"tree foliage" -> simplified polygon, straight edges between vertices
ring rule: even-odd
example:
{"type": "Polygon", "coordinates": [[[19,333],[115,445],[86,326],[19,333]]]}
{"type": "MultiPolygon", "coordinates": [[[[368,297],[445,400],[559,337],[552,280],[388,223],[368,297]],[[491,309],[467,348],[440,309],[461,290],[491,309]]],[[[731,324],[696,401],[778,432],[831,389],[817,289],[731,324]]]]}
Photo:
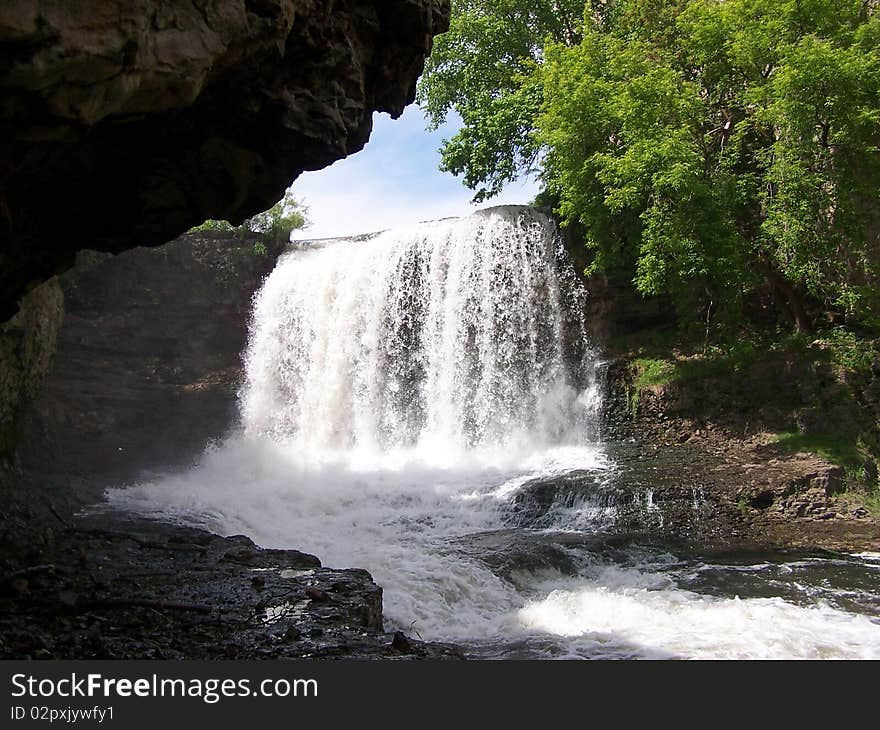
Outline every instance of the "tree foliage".
{"type": "Polygon", "coordinates": [[[762,283],[800,330],[811,327],[811,310],[823,306],[853,321],[874,322],[880,313],[877,282],[880,265],[880,22],[876,0],[610,0],[606,2],[538,3],[542,10],[564,4],[563,25],[528,13],[533,3],[476,1],[455,3],[451,35],[432,61],[419,93],[436,123],[453,108],[460,113],[465,127],[443,150],[445,168],[462,174],[480,198],[497,192],[504,183],[539,162],[547,191],[564,220],[581,223],[594,256],[594,270],[626,270],[643,293],[671,293],[684,304],[724,302],[734,309],[740,295],[762,283]]]}
{"type": "Polygon", "coordinates": [[[463,126],[453,138],[445,142],[442,152],[442,169],[464,177],[466,185],[475,190],[475,200],[481,201],[500,192],[504,184],[516,178],[521,172],[534,170],[539,160],[539,145],[533,136],[534,124],[542,103],[542,90],[536,71],[543,59],[543,47],[546,40],[570,44],[579,41],[583,18],[584,0],[457,0],[453,5],[453,15],[449,32],[437,38],[419,87],[418,98],[435,128],[444,122],[452,110],[462,118],[463,126]]]}
{"type": "Polygon", "coordinates": [[[259,234],[269,241],[276,243],[288,241],[293,230],[298,230],[308,226],[307,208],[293,197],[289,189],[280,201],[267,210],[247,219],[240,226],[234,226],[227,221],[210,219],[192,229],[191,232],[208,231],[230,231],[240,233],[252,233],[259,234]]]}

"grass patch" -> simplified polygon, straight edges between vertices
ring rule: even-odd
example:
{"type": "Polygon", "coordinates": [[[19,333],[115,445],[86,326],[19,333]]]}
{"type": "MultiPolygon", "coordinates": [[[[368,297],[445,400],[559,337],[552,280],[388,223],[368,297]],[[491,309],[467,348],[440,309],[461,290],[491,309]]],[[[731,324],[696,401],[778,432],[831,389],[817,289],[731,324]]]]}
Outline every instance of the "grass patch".
{"type": "Polygon", "coordinates": [[[682,345],[674,347],[667,342],[654,341],[643,343],[632,360],[636,371],[635,384],[638,389],[656,385],[663,385],[676,381],[696,380],[706,378],[723,376],[746,369],[762,357],[775,350],[779,342],[755,338],[745,337],[724,346],[715,346],[696,351],[682,345]]]}
{"type": "Polygon", "coordinates": [[[634,385],[640,389],[658,385],[664,385],[677,381],[695,380],[713,377],[721,377],[747,368],[758,359],[757,350],[741,350],[733,353],[716,351],[712,351],[705,355],[683,356],[673,356],[673,359],[642,357],[634,359],[635,372],[634,385]]]}
{"type": "Polygon", "coordinates": [[[866,373],[880,356],[880,341],[867,340],[841,328],[831,328],[811,335],[771,333],[743,333],[739,339],[697,351],[680,342],[678,346],[673,345],[667,336],[644,340],[630,355],[635,371],[633,385],[638,390],[674,382],[720,377],[747,370],[757,362],[775,355],[797,360],[824,361],[844,371],[866,373]]]}
{"type": "Polygon", "coordinates": [[[636,370],[636,376],[634,380],[635,387],[640,390],[655,385],[663,385],[677,379],[676,364],[674,361],[648,358],[639,358],[633,361],[636,370]]]}
{"type": "Polygon", "coordinates": [[[835,434],[810,434],[799,432],[784,432],[776,435],[776,443],[789,453],[804,452],[809,452],[817,454],[831,463],[847,468],[853,468],[859,466],[862,462],[862,456],[857,444],[852,439],[835,434]]]}
{"type": "Polygon", "coordinates": [[[839,497],[842,503],[850,508],[864,507],[874,518],[880,518],[880,486],[876,482],[869,485],[858,487],[847,484],[846,491],[842,493],[839,497]]]}
{"type": "Polygon", "coordinates": [[[865,494],[862,503],[874,517],[880,517],[880,487],[875,484],[873,488],[865,494]]]}

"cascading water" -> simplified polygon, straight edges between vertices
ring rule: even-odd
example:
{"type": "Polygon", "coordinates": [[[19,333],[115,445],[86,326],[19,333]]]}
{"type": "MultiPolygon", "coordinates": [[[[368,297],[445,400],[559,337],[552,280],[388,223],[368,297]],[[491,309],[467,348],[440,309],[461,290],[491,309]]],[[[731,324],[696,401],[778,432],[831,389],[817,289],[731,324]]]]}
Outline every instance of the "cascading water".
{"type": "Polygon", "coordinates": [[[595,414],[595,390],[584,334],[571,326],[571,297],[579,290],[572,280],[563,282],[555,259],[562,256],[550,219],[529,209],[505,208],[477,214],[468,219],[430,223],[413,230],[385,233],[368,242],[331,244],[300,252],[283,260],[261,291],[255,306],[254,327],[247,355],[247,382],[242,396],[245,431],[291,441],[312,455],[342,450],[390,451],[410,447],[429,460],[446,462],[467,452],[489,449],[510,453],[588,441],[595,414]]]}
{"type": "MultiPolygon", "coordinates": [[[[366,567],[385,590],[385,617],[391,625],[415,629],[426,639],[460,641],[483,656],[880,656],[880,627],[865,615],[838,607],[826,581],[799,575],[800,594],[782,596],[765,590],[785,572],[804,573],[799,562],[725,567],[676,558],[661,550],[633,549],[614,555],[590,542],[614,516],[600,495],[612,472],[595,430],[599,400],[594,357],[580,321],[583,293],[548,218],[530,208],[511,207],[486,210],[464,219],[434,222],[361,240],[321,242],[299,246],[281,260],[256,298],[241,401],[242,431],[208,452],[194,470],[107,494],[111,504],[151,515],[189,522],[223,533],[246,533],[265,546],[304,548],[332,566],[366,567]],[[704,588],[709,575],[729,585],[733,574],[746,598],[704,588]]],[[[868,557],[865,570],[880,570],[868,557]]]]}

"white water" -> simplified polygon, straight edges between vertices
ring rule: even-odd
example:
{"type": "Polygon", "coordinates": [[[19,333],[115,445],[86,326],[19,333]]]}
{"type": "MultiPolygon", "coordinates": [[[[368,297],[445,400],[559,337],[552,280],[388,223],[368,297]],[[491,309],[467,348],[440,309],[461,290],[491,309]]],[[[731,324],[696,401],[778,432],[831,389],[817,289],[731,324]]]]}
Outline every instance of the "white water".
{"type": "Polygon", "coordinates": [[[529,629],[568,638],[569,652],[597,657],[696,658],[754,659],[781,658],[798,659],[851,658],[874,659],[880,658],[880,626],[874,619],[845,612],[821,600],[809,606],[797,605],[778,597],[747,598],[722,598],[703,595],[679,587],[670,575],[642,566],[638,569],[604,565],[592,580],[545,581],[534,586],[547,596],[528,603],[519,613],[520,622],[529,629]]]}
{"type": "MultiPolygon", "coordinates": [[[[582,568],[578,577],[520,571],[515,582],[498,576],[469,546],[468,536],[508,528],[513,501],[530,480],[578,470],[605,471],[610,465],[596,439],[597,390],[591,353],[575,317],[580,291],[557,243],[551,221],[529,209],[505,208],[382,235],[367,241],[341,241],[314,245],[287,255],[267,280],[255,303],[242,400],[242,432],[206,453],[197,469],[108,494],[111,504],[147,514],[198,524],[224,534],[246,533],[262,545],[313,551],[329,566],[368,568],[385,591],[385,614],[390,624],[417,631],[425,639],[455,640],[482,647],[525,646],[547,655],[741,657],[880,656],[880,627],[868,618],[818,602],[802,606],[777,598],[738,599],[703,595],[679,586],[663,564],[608,565],[583,554],[573,556],[582,568]]],[[[559,510],[555,529],[590,531],[603,511],[588,500],[559,510]]]]}
{"type": "Polygon", "coordinates": [[[570,443],[584,443],[595,408],[595,390],[589,387],[589,356],[572,368],[566,365],[565,338],[584,341],[583,332],[566,333],[564,292],[577,292],[572,281],[561,282],[555,260],[560,254],[549,219],[527,209],[508,208],[460,220],[435,222],[399,232],[387,232],[365,243],[338,242],[287,256],[269,278],[255,303],[254,326],[247,354],[247,377],[242,410],[246,433],[295,442],[302,452],[314,456],[353,451],[383,460],[389,452],[408,447],[436,464],[455,465],[476,455],[502,455],[570,443]]]}

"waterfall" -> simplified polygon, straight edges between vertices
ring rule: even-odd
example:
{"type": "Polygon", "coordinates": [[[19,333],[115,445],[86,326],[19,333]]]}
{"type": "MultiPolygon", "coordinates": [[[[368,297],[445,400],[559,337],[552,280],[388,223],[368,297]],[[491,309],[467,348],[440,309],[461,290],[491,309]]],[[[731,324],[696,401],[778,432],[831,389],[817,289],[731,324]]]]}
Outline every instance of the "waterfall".
{"type": "Polygon", "coordinates": [[[367,240],[344,240],[302,247],[288,254],[271,274],[256,299],[242,395],[242,414],[246,431],[296,443],[304,451],[312,453],[357,449],[383,451],[408,447],[426,453],[460,453],[467,450],[493,448],[532,450],[553,445],[582,443],[593,435],[597,397],[592,368],[593,360],[578,313],[583,293],[550,218],[527,207],[498,207],[463,218],[426,223],[407,229],[385,232],[367,240]]]}
{"type": "Polygon", "coordinates": [[[671,554],[663,545],[621,543],[614,531],[621,503],[663,519],[662,504],[653,500],[650,463],[634,489],[615,484],[617,472],[596,432],[598,397],[594,356],[581,323],[584,293],[549,218],[530,208],[506,207],[368,237],[300,244],[284,256],[255,299],[241,403],[242,429],[212,449],[190,470],[108,492],[109,504],[153,517],[197,525],[224,534],[247,534],[262,546],[299,549],[319,555],[326,566],[367,568],[383,589],[385,624],[430,639],[460,642],[479,657],[880,657],[875,588],[878,562],[865,561],[853,591],[848,560],[736,559],[729,563],[671,554]]]}

